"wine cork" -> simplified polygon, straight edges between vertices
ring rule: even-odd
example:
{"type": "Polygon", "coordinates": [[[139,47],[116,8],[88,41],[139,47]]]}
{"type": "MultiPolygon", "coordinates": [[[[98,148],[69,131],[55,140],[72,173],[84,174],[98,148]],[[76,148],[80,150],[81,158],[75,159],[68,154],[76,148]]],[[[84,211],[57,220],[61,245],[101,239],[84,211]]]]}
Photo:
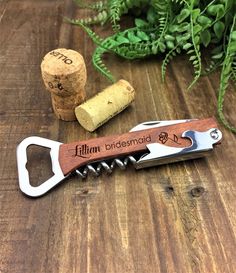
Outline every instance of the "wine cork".
{"type": "Polygon", "coordinates": [[[82,126],[87,130],[91,132],[93,131],[109,120],[130,105],[131,102],[134,101],[135,95],[135,90],[127,81],[123,80],[119,80],[119,81],[112,85],[108,87],[104,90],[82,104],[75,108],[75,112],[77,119],[82,126]]]}
{"type": "Polygon", "coordinates": [[[55,113],[58,118],[67,121],[72,121],[77,119],[74,112],[75,107],[82,103],[85,99],[85,92],[84,88],[86,83],[87,78],[86,67],[82,55],[75,51],[68,49],[63,48],[59,49],[56,49],[52,51],[45,55],[41,64],[41,68],[42,76],[46,89],[51,93],[52,105],[55,113]]]}

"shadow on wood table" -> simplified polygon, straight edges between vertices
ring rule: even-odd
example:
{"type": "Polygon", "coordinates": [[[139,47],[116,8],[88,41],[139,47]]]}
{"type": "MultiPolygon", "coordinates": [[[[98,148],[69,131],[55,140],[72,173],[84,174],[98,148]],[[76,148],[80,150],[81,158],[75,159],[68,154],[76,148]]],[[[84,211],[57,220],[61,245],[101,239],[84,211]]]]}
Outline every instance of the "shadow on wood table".
{"type": "MultiPolygon", "coordinates": [[[[192,68],[186,59],[180,56],[169,65],[165,84],[161,80],[161,58],[129,62],[110,55],[105,56],[105,62],[117,77],[126,79],[134,85],[137,93],[135,103],[92,134],[88,133],[76,122],[65,122],[57,120],[52,110],[49,94],[45,91],[40,72],[40,64],[44,55],[51,50],[60,47],[65,47],[77,50],[83,55],[87,63],[88,82],[86,87],[88,98],[109,84],[91,65],[91,55],[95,46],[81,29],[63,23],[63,16],[85,16],[87,11],[76,10],[71,0],[15,1],[2,0],[0,4],[0,77],[1,81],[0,120],[1,132],[0,193],[0,273],[41,272],[79,272],[154,273],[174,272],[229,273],[236,272],[236,261],[235,257],[236,243],[235,235],[236,231],[236,192],[235,188],[236,174],[235,136],[221,126],[224,137],[222,144],[206,159],[201,159],[137,171],[131,168],[124,172],[116,170],[112,176],[103,175],[98,179],[89,178],[85,184],[75,177],[39,199],[29,199],[19,192],[15,153],[17,144],[26,137],[36,135],[63,142],[67,142],[126,132],[131,128],[141,122],[151,120],[195,118],[204,118],[216,115],[217,91],[219,83],[219,73],[201,79],[191,92],[185,91],[192,78],[192,68]]],[[[50,172],[50,166],[43,151],[30,151],[31,165],[31,177],[33,181],[43,181],[50,172]]],[[[226,113],[236,125],[235,106],[235,94],[228,92],[226,113]]],[[[231,92],[234,86],[229,86],[231,92]]]]}

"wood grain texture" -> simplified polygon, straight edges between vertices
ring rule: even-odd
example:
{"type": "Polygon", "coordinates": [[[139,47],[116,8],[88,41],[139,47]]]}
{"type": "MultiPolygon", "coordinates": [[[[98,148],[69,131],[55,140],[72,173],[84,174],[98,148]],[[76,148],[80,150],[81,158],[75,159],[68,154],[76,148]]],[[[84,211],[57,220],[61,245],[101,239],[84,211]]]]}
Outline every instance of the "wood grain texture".
{"type": "MultiPolygon", "coordinates": [[[[90,61],[94,45],[81,29],[63,23],[63,16],[87,16],[87,11],[77,10],[71,0],[51,0],[35,1],[31,0],[13,1],[1,0],[0,5],[0,90],[1,94],[0,107],[0,144],[1,150],[0,173],[0,273],[7,273],[49,273],[53,272],[110,273],[163,273],[167,272],[190,273],[194,272],[213,273],[229,273],[236,272],[235,250],[236,246],[236,213],[235,167],[236,161],[235,146],[236,142],[235,135],[221,127],[224,137],[222,144],[213,153],[209,158],[136,171],[130,167],[124,172],[117,170],[110,176],[102,175],[99,179],[89,178],[85,184],[75,176],[40,199],[30,199],[22,195],[19,190],[16,165],[16,145],[23,139],[31,135],[37,135],[66,143],[128,132],[130,128],[141,122],[152,120],[195,118],[205,118],[215,115],[219,82],[219,73],[201,79],[191,92],[185,91],[192,78],[192,69],[186,58],[182,56],[176,58],[169,66],[165,84],[161,80],[161,58],[129,62],[111,55],[104,56],[105,62],[117,77],[126,79],[133,85],[137,93],[135,103],[92,134],[88,133],[75,122],[66,123],[57,119],[53,113],[49,94],[45,91],[40,73],[40,64],[44,55],[55,48],[66,47],[79,51],[87,61],[89,79],[86,87],[88,98],[92,96],[110,84],[95,71],[90,61]]],[[[46,153],[41,150],[31,148],[29,152],[30,177],[34,184],[44,180],[50,173],[50,165],[46,153]]],[[[231,84],[225,103],[225,114],[236,124],[235,106],[236,100],[231,84]]],[[[104,36],[108,31],[105,26],[102,33],[99,27],[94,28],[104,36]]]]}

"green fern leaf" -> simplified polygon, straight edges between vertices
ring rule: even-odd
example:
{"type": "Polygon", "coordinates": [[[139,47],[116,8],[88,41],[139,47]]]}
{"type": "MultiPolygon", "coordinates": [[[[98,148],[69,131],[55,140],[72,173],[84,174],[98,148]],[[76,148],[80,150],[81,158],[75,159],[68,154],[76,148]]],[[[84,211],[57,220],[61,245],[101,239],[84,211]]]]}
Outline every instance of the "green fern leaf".
{"type": "Polygon", "coordinates": [[[103,48],[99,47],[97,47],[92,57],[92,60],[93,64],[97,70],[110,80],[110,81],[114,83],[116,81],[112,74],[105,65],[102,60],[102,55],[107,51],[103,48]]]}
{"type": "Polygon", "coordinates": [[[167,53],[165,58],[162,64],[161,71],[162,69],[162,79],[164,82],[166,72],[167,66],[171,59],[177,55],[177,53],[179,54],[181,50],[177,47],[179,46],[175,46],[174,48],[167,53]]]}
{"type": "Polygon", "coordinates": [[[107,1],[100,1],[90,4],[86,4],[84,1],[80,0],[74,0],[75,3],[81,8],[86,8],[100,12],[103,10],[107,9],[107,1]]]}
{"type": "Polygon", "coordinates": [[[223,112],[223,109],[224,99],[229,82],[229,81],[231,74],[234,59],[233,55],[236,56],[236,52],[234,50],[234,54],[232,54],[231,49],[231,44],[235,42],[236,40],[234,36],[234,31],[236,31],[236,15],[234,15],[233,23],[231,28],[228,46],[227,47],[226,55],[224,60],[221,74],[221,78],[219,91],[218,102],[218,112],[220,119],[225,126],[229,129],[235,133],[236,133],[236,128],[230,125],[225,116],[223,112]]]}
{"type": "Polygon", "coordinates": [[[116,32],[120,29],[120,25],[118,23],[119,19],[120,21],[121,12],[121,8],[122,0],[110,0],[109,3],[110,15],[110,19],[112,23],[113,30],[117,31],[116,32]]]}

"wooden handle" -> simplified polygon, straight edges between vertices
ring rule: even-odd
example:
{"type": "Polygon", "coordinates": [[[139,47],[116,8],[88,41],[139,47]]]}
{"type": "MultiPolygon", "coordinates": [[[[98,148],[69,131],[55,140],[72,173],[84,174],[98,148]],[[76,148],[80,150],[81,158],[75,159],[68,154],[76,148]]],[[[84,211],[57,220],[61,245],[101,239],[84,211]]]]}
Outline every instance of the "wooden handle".
{"type": "Polygon", "coordinates": [[[143,152],[147,151],[146,145],[152,143],[159,143],[174,147],[186,147],[191,144],[189,139],[181,137],[184,131],[188,130],[205,131],[211,128],[217,128],[217,124],[214,118],[208,118],[210,119],[199,120],[161,127],[138,131],[125,133],[125,134],[109,136],[66,144],[62,144],[60,147],[59,156],[59,162],[64,175],[66,175],[78,168],[89,163],[102,160],[129,155],[139,152],[143,152]]]}

